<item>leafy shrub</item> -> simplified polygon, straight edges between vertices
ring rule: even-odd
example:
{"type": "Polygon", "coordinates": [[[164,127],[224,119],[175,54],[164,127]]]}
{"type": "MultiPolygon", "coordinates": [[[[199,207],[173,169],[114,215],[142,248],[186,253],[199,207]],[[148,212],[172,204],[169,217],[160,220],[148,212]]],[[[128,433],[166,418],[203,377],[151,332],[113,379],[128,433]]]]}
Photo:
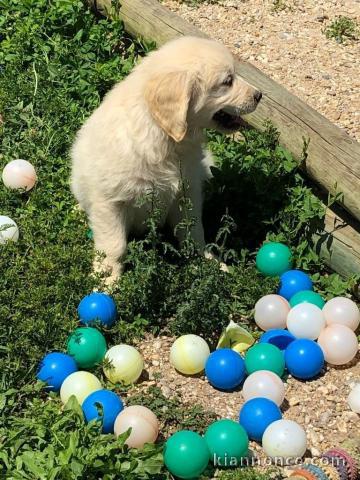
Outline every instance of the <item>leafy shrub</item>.
{"type": "Polygon", "coordinates": [[[150,479],[161,480],[168,478],[167,474],[159,473],[163,470],[162,449],[161,445],[149,445],[140,451],[128,448],[124,443],[129,433],[124,434],[115,439],[114,435],[101,435],[99,431],[100,427],[95,423],[85,424],[81,408],[74,399],[62,410],[58,399],[48,399],[40,398],[40,389],[30,386],[18,390],[12,389],[0,395],[0,473],[2,478],[15,479],[73,480],[80,479],[96,480],[100,478],[107,480],[120,478],[126,480],[150,479]],[[18,405],[14,402],[22,402],[22,413],[17,415],[18,405]]]}

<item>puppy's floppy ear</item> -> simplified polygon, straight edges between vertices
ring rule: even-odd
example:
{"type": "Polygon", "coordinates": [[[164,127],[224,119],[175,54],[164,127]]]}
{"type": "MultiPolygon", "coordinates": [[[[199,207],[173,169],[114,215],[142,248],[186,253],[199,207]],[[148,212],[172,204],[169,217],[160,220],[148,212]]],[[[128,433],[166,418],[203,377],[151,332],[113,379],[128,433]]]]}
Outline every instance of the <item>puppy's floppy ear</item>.
{"type": "Polygon", "coordinates": [[[150,79],[145,88],[145,99],[150,110],[151,114],[160,127],[171,137],[177,142],[180,142],[185,136],[187,129],[187,116],[188,108],[192,93],[193,85],[193,80],[188,72],[180,71],[175,71],[156,75],[150,79]]]}

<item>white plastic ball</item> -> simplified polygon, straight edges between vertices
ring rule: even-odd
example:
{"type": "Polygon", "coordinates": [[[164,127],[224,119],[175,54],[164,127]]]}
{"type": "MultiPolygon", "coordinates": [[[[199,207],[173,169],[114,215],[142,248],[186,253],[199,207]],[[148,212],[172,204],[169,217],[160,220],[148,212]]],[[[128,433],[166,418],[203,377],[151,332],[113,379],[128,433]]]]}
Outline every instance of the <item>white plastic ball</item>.
{"type": "Polygon", "coordinates": [[[185,335],[178,338],[173,344],[170,351],[170,363],[180,372],[184,374],[196,374],[201,372],[204,370],[206,361],[210,354],[210,350],[206,341],[199,336],[191,334],[185,335]]]}
{"type": "Polygon", "coordinates": [[[296,422],[282,419],[274,422],[268,426],[264,433],[262,440],[262,443],[264,451],[269,457],[276,458],[285,458],[289,459],[300,458],[305,454],[307,447],[306,431],[296,422]]]}
{"type": "Polygon", "coordinates": [[[159,423],[155,414],[149,409],[143,406],[137,405],[126,407],[122,412],[120,412],[115,421],[114,428],[115,435],[118,436],[125,432],[131,427],[131,432],[125,443],[132,448],[142,448],[145,443],[152,443],[156,441],[159,430],[159,423]]]}
{"type": "Polygon", "coordinates": [[[325,359],[327,362],[333,365],[344,365],[350,362],[356,356],[358,349],[358,341],[354,332],[349,328],[343,325],[333,324],[324,329],[319,337],[318,342],[323,351],[325,359]]]}
{"type": "Polygon", "coordinates": [[[348,404],[353,412],[360,414],[360,384],[356,384],[354,388],[351,391],[348,398],[348,404]]]}
{"type": "Polygon", "coordinates": [[[272,294],[261,297],[256,303],[254,316],[256,324],[263,330],[266,331],[273,329],[284,329],[286,325],[287,316],[290,310],[290,306],[287,300],[279,295],[272,294]]]}
{"type": "Polygon", "coordinates": [[[104,372],[107,378],[113,383],[121,382],[127,385],[136,382],[141,375],[144,365],[143,358],[136,348],[124,344],[111,347],[105,354],[105,361],[110,362],[110,366],[104,366],[104,372]]]}
{"type": "Polygon", "coordinates": [[[336,297],[326,302],[323,308],[323,312],[327,325],[336,324],[341,324],[346,326],[350,328],[351,330],[356,331],[360,323],[360,312],[358,307],[355,302],[345,297],[336,297]]]}
{"type": "Polygon", "coordinates": [[[16,242],[18,240],[19,236],[19,230],[17,224],[10,218],[9,217],[0,215],[0,244],[4,244],[8,241],[12,241],[16,242]]]}
{"type": "Polygon", "coordinates": [[[102,386],[98,378],[93,374],[89,372],[85,371],[78,371],[73,373],[66,377],[61,386],[60,393],[61,400],[65,405],[72,395],[74,395],[81,406],[87,396],[88,396],[95,391],[102,389],[102,386]]]}
{"type": "Polygon", "coordinates": [[[37,180],[37,175],[35,169],[31,163],[25,160],[19,159],[10,162],[6,165],[2,173],[2,178],[5,186],[11,189],[18,190],[23,190],[27,191],[31,190],[34,186],[37,180]]]}
{"type": "Polygon", "coordinates": [[[280,377],[279,377],[274,373],[270,371],[261,370],[253,373],[245,380],[242,392],[245,402],[254,398],[262,397],[273,401],[279,406],[283,403],[285,396],[285,386],[280,377]]]}
{"type": "Polygon", "coordinates": [[[287,318],[287,329],[297,338],[316,340],[324,329],[326,324],[324,316],[321,309],[315,305],[310,303],[300,303],[291,309],[287,318]]]}

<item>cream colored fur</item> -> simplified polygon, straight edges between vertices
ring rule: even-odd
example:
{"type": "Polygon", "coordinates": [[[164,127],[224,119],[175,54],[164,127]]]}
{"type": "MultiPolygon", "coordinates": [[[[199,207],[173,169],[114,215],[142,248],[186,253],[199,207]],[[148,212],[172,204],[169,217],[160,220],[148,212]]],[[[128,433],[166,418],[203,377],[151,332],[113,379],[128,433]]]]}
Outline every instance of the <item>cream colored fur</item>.
{"type": "Polygon", "coordinates": [[[140,198],[155,189],[165,206],[164,219],[174,228],[181,219],[179,204],[182,177],[189,186],[188,193],[193,204],[193,212],[196,222],[192,233],[200,249],[204,249],[204,234],[201,220],[202,204],[202,183],[209,173],[210,156],[204,148],[203,128],[223,129],[212,117],[221,108],[235,116],[252,112],[257,106],[256,90],[235,75],[234,59],[225,47],[213,41],[191,37],[183,37],[169,43],[144,58],[128,77],[113,88],[79,131],[72,149],[72,190],[80,205],[86,212],[93,230],[96,249],[106,254],[102,267],[110,270],[110,282],[122,272],[122,260],[126,252],[129,231],[144,231],[144,223],[149,213],[148,205],[137,206],[140,198]]]}

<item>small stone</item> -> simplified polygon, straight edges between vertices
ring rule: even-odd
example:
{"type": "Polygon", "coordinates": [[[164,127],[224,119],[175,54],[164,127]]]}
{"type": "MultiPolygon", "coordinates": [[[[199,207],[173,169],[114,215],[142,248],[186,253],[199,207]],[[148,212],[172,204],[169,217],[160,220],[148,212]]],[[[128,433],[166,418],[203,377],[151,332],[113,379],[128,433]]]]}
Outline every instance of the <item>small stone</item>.
{"type": "Polygon", "coordinates": [[[350,411],[348,412],[344,412],[342,416],[344,420],[344,421],[348,423],[353,422],[357,423],[359,419],[359,417],[357,413],[350,411]]]}
{"type": "Polygon", "coordinates": [[[320,424],[325,425],[327,425],[331,416],[331,412],[330,411],[326,411],[320,416],[319,420],[320,424]]]}
{"type": "Polygon", "coordinates": [[[295,397],[291,397],[288,402],[289,402],[290,407],[291,406],[295,406],[300,404],[300,399],[299,399],[295,397]]]}
{"type": "Polygon", "coordinates": [[[337,422],[338,430],[339,432],[344,433],[344,434],[348,432],[347,426],[345,421],[342,419],[341,419],[337,422]]]}
{"type": "Polygon", "coordinates": [[[160,365],[160,362],[157,360],[152,360],[152,365],[157,367],[158,366],[160,365]]]}
{"type": "Polygon", "coordinates": [[[315,17],[315,20],[322,23],[323,22],[329,18],[327,15],[319,15],[315,17]]]}
{"type": "Polygon", "coordinates": [[[312,447],[310,449],[312,457],[320,457],[320,450],[316,449],[318,448],[312,447]]]}
{"type": "Polygon", "coordinates": [[[294,37],[293,36],[291,33],[287,32],[282,32],[280,33],[279,34],[279,38],[283,40],[290,40],[294,37]]]}
{"type": "Polygon", "coordinates": [[[167,386],[162,386],[161,389],[162,392],[165,397],[169,397],[171,394],[171,389],[167,386]]]}

